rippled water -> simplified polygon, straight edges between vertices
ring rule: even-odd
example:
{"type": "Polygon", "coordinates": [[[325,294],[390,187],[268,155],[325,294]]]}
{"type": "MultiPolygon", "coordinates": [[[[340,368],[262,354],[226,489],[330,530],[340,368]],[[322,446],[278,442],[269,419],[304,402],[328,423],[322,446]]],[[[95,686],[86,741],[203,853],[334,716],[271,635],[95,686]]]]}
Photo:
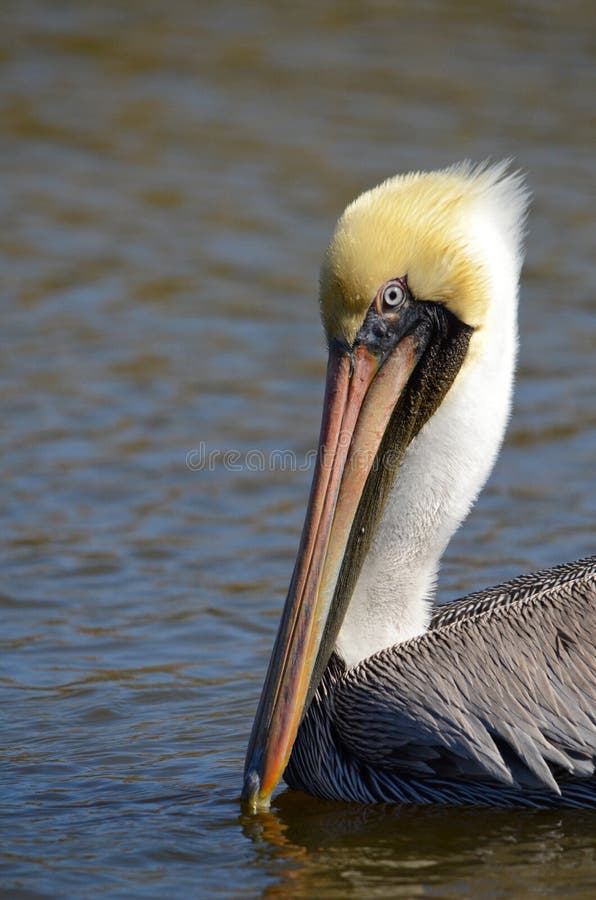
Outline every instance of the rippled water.
{"type": "Polygon", "coordinates": [[[280,793],[271,813],[252,820],[241,815],[238,799],[245,744],[295,553],[310,476],[308,467],[263,466],[273,451],[289,449],[302,461],[316,440],[325,356],[315,300],[318,264],[334,220],[351,197],[391,173],[460,159],[515,156],[535,194],[521,305],[521,362],[515,411],[504,451],[481,501],[449,550],[440,582],[443,599],[533,569],[594,552],[596,417],[594,210],[594,11],[591,3],[472,4],[453,2],[324,4],[145,2],[90,4],[4,0],[0,14],[2,341],[2,463],[0,639],[0,883],[6,896],[293,896],[589,896],[596,887],[594,818],[584,814],[397,809],[322,803],[290,792],[280,793]]]}

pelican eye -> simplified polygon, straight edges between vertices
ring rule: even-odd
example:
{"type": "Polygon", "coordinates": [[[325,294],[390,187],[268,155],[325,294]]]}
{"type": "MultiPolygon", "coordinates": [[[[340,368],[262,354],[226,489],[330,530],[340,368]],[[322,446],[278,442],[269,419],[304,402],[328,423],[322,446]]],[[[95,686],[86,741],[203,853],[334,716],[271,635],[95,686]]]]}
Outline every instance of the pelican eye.
{"type": "Polygon", "coordinates": [[[388,284],[383,291],[382,298],[383,304],[391,308],[395,308],[401,305],[405,300],[407,296],[407,292],[402,284],[398,282],[393,282],[388,284]]]}

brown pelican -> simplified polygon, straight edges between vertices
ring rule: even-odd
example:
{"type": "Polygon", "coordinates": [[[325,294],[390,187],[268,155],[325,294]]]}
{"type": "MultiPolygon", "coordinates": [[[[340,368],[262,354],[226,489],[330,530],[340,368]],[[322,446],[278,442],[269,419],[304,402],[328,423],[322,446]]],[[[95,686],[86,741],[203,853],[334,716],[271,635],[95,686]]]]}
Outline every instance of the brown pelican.
{"type": "Polygon", "coordinates": [[[596,557],[527,576],[432,610],[431,601],[440,559],[450,538],[467,513],[492,468],[508,419],[516,353],[516,305],[527,192],[520,175],[508,173],[506,164],[475,167],[465,164],[440,171],[394,177],[355,200],[340,218],[322,265],[320,299],[329,355],[319,453],[298,556],[248,748],[243,797],[252,809],[266,808],[282,773],[290,786],[322,797],[360,801],[435,802],[533,806],[596,806],[596,714],[594,664],[596,557]]]}

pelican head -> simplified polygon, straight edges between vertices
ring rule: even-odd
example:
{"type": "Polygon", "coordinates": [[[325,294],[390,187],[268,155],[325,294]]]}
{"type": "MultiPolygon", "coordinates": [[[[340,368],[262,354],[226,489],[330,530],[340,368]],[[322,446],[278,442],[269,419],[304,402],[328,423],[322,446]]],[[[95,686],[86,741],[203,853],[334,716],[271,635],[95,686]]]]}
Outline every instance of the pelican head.
{"type": "Polygon", "coordinates": [[[320,303],[329,349],[326,387],[318,457],[298,555],[248,748],[243,797],[252,809],[266,808],[288,761],[300,722],[335,647],[350,666],[373,652],[426,629],[427,607],[439,560],[450,535],[464,517],[492,466],[507,421],[516,349],[516,305],[526,193],[519,174],[508,174],[506,164],[476,167],[464,164],[440,171],[394,177],[357,198],[340,217],[322,265],[320,303]]]}

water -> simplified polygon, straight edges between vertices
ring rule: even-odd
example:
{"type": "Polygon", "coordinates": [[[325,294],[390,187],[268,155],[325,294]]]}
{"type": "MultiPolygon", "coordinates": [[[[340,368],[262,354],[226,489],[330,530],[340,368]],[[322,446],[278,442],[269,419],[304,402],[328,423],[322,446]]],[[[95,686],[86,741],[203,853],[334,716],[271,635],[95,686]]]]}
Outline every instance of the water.
{"type": "Polygon", "coordinates": [[[2,337],[2,463],[0,639],[0,882],[7,897],[207,897],[594,896],[595,819],[581,814],[454,810],[404,810],[329,804],[282,791],[269,814],[253,820],[241,814],[238,798],[245,746],[297,544],[310,477],[308,467],[263,466],[272,450],[289,449],[302,461],[316,441],[325,357],[315,300],[318,265],[334,220],[351,197],[391,173],[472,158],[515,156],[535,192],[521,305],[521,363],[514,412],[506,445],[481,501],[449,550],[441,576],[442,599],[533,569],[594,552],[596,418],[593,101],[595,93],[592,4],[377,3],[313,4],[81,3],[4,0],[0,14],[2,337]],[[212,452],[212,466],[196,468],[197,454],[212,452]],[[226,450],[240,454],[239,469],[220,455],[226,450]]]}

